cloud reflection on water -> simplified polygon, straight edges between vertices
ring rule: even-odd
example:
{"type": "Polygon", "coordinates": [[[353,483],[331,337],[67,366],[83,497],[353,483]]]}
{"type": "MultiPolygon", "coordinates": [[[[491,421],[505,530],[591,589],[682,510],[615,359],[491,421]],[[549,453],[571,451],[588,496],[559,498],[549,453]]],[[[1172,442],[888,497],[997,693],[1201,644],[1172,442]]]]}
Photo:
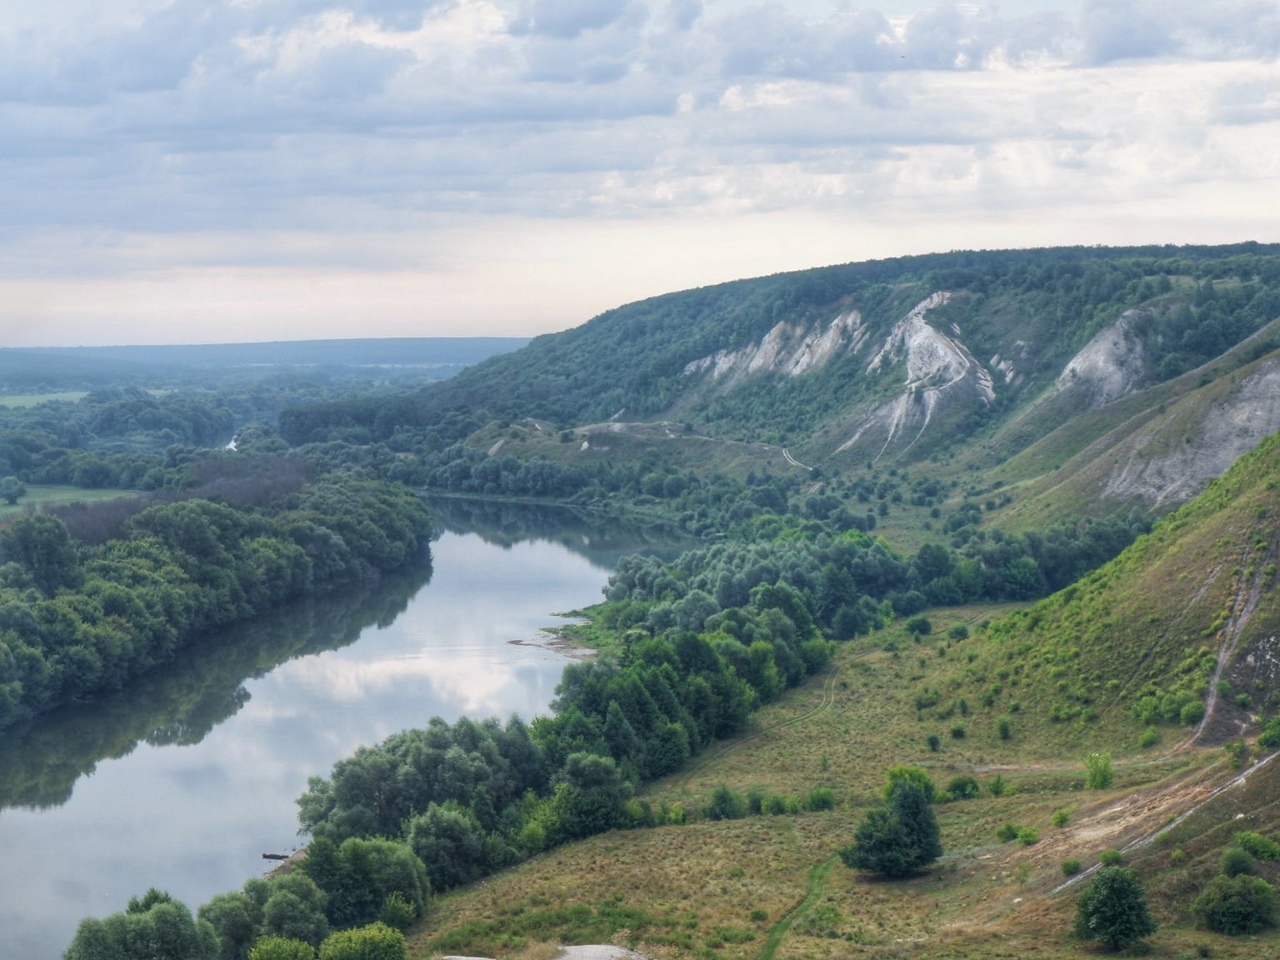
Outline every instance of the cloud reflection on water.
{"type": "MultiPolygon", "coordinates": [[[[607,573],[559,544],[541,541],[498,547],[472,535],[446,534],[434,546],[434,576],[388,624],[363,629],[351,645],[287,661],[261,677],[244,681],[236,704],[194,743],[178,738],[133,743],[127,751],[96,755],[93,763],[79,769],[67,802],[39,810],[14,806],[0,812],[0,928],[6,929],[6,949],[27,960],[57,960],[82,916],[111,914],[154,884],[195,908],[217,893],[235,889],[262,870],[261,853],[287,851],[298,844],[295,802],[310,776],[327,774],[335,761],[406,727],[422,726],[435,714],[447,719],[546,713],[566,660],[545,648],[511,643],[536,639],[541,628],[557,622],[553,612],[595,602],[607,573]]],[[[60,749],[42,739],[43,749],[54,771],[60,749]]]]}

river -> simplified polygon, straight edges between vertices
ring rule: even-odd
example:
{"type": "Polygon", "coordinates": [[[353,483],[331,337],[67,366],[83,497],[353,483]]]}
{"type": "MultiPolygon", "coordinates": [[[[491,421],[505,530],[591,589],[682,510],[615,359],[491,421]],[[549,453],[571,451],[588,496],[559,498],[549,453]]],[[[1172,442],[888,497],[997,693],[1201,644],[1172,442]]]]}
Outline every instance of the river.
{"type": "Polygon", "coordinates": [[[563,513],[454,503],[439,505],[447,529],[432,546],[433,562],[343,595],[308,600],[210,638],[175,664],[153,671],[122,694],[54,713],[27,727],[0,736],[0,928],[5,931],[0,956],[17,960],[58,960],[82,917],[113,913],[154,885],[195,909],[216,893],[234,890],[271,866],[262,853],[287,853],[299,846],[295,801],[313,775],[327,775],[335,761],[404,727],[421,726],[429,719],[545,714],[567,659],[540,643],[556,614],[595,602],[619,554],[647,544],[644,531],[621,531],[563,513]]]}

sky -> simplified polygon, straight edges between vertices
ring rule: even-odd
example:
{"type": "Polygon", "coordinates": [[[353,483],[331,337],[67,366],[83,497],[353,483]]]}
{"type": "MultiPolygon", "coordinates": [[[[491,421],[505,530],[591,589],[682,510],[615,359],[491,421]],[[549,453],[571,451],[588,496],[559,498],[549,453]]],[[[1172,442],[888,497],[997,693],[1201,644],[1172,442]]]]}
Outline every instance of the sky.
{"type": "Polygon", "coordinates": [[[41,0],[0,0],[0,346],[234,342],[342,337],[529,336],[573,327],[608,308],[649,295],[786,270],[935,251],[1077,244],[1280,242],[1280,0],[1032,0],[938,5],[910,0],[762,3],[733,0],[41,0]]]}

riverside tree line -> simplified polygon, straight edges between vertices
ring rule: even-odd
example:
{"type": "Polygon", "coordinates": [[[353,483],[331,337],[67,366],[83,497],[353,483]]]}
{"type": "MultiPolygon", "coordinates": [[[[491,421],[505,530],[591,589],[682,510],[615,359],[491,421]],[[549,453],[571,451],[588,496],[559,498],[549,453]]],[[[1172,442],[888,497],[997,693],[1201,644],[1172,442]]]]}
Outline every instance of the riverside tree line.
{"type": "Polygon", "coordinates": [[[95,546],[71,538],[64,522],[46,513],[20,517],[0,532],[0,726],[22,720],[59,703],[119,688],[150,667],[172,657],[201,634],[268,609],[320,587],[355,580],[425,557],[430,533],[429,513],[418,497],[406,489],[375,481],[350,478],[323,480],[263,507],[242,507],[200,498],[150,506],[125,521],[123,536],[95,546]]]}

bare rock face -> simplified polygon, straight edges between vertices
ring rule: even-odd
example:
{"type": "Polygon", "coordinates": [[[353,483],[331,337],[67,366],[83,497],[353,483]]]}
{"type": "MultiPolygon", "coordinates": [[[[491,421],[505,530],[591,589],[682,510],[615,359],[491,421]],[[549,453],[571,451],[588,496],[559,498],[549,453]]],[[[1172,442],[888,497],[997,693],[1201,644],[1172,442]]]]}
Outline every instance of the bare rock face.
{"type": "Polygon", "coordinates": [[[1089,406],[1101,406],[1114,401],[1137,389],[1142,383],[1146,374],[1145,354],[1141,342],[1133,331],[1135,311],[1129,311],[1120,317],[1115,324],[1097,334],[1067,365],[1055,384],[1056,390],[1061,391],[1070,389],[1084,394],[1089,406]]]}
{"type": "Polygon", "coordinates": [[[905,364],[906,376],[902,391],[892,400],[878,406],[856,424],[851,435],[837,450],[843,452],[860,443],[877,446],[876,456],[890,449],[905,450],[915,444],[941,413],[979,403],[988,404],[995,398],[992,377],[963,343],[931,326],[925,318],[929,311],[948,302],[951,293],[938,291],[918,304],[897,324],[867,368],[869,376],[898,362],[905,364]]]}
{"type": "Polygon", "coordinates": [[[735,351],[721,350],[686,365],[683,372],[686,376],[710,370],[712,378],[726,386],[734,386],[750,375],[761,372],[771,372],[794,376],[820,369],[846,348],[857,352],[865,339],[867,332],[859,312],[852,310],[839,315],[825,325],[809,325],[787,322],[779,322],[759,342],[735,351]]]}
{"type": "Polygon", "coordinates": [[[1269,360],[1258,367],[1217,403],[1207,406],[1199,422],[1183,422],[1181,436],[1170,442],[1168,435],[1147,434],[1136,437],[1113,468],[1104,488],[1104,496],[1125,500],[1139,499],[1148,507],[1160,508],[1182,504],[1202,492],[1210,480],[1223,474],[1239,457],[1255,448],[1263,438],[1280,429],[1280,360],[1269,360]]]}

